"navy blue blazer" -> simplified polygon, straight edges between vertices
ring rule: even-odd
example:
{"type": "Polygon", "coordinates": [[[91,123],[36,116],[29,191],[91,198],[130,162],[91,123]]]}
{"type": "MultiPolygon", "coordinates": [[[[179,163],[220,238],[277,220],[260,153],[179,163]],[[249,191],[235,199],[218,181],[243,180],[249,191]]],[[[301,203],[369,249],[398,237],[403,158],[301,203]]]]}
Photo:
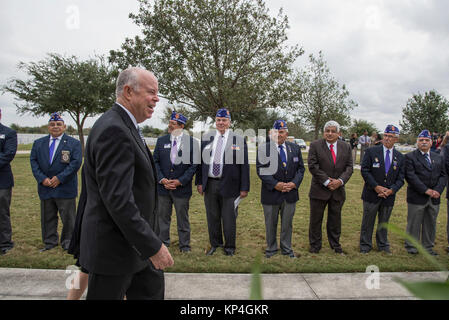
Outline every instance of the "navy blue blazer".
{"type": "MultiPolygon", "coordinates": [[[[443,191],[446,185],[447,180],[445,166],[443,157],[437,153],[433,152],[430,155],[432,163],[432,167],[430,168],[426,160],[419,149],[416,150],[407,154],[405,157],[406,168],[405,173],[405,178],[408,183],[407,192],[407,202],[413,204],[422,205],[427,203],[430,197],[424,193],[430,188],[442,194],[443,191]]],[[[432,204],[440,204],[440,198],[436,199],[432,199],[432,204]]]]}
{"type": "Polygon", "coordinates": [[[262,181],[261,192],[261,203],[265,205],[278,205],[282,204],[284,200],[289,203],[296,203],[299,199],[299,195],[298,190],[304,176],[305,169],[302,157],[301,150],[298,145],[286,141],[287,168],[284,168],[278,151],[277,146],[274,142],[270,141],[270,142],[260,145],[256,160],[257,174],[262,181]],[[271,175],[267,175],[261,174],[261,170],[269,170],[271,163],[268,161],[263,161],[260,157],[267,157],[266,160],[268,160],[271,154],[275,154],[276,164],[277,164],[275,173],[271,175]],[[275,189],[275,187],[278,182],[294,182],[297,187],[289,192],[284,193],[275,189]]]}
{"type": "MultiPolygon", "coordinates": [[[[224,151],[222,164],[223,163],[222,177],[220,181],[220,194],[226,198],[236,198],[240,195],[240,191],[250,191],[250,170],[248,158],[248,150],[246,141],[242,137],[238,137],[232,132],[230,131],[224,151]]],[[[203,193],[207,188],[208,175],[210,166],[208,162],[212,163],[212,148],[216,130],[205,134],[201,143],[201,163],[198,167],[195,179],[195,185],[202,185],[203,193]],[[209,161],[205,161],[205,156],[209,161]]]]}
{"type": "Polygon", "coordinates": [[[8,189],[13,187],[14,183],[13,176],[10,164],[14,158],[17,150],[17,135],[15,131],[5,126],[0,123],[0,189],[8,189]]]}
{"type": "Polygon", "coordinates": [[[392,207],[394,204],[396,194],[404,184],[405,170],[405,157],[394,148],[391,157],[391,165],[387,175],[385,172],[385,165],[383,149],[383,144],[370,148],[365,151],[365,155],[362,162],[361,169],[361,174],[365,182],[361,198],[365,201],[372,203],[376,203],[383,201],[384,206],[392,207]],[[377,192],[373,189],[378,186],[385,187],[394,190],[393,194],[385,199],[378,196],[377,192]]]}
{"type": "Polygon", "coordinates": [[[198,165],[199,161],[194,161],[194,154],[198,160],[199,159],[199,143],[190,136],[186,134],[183,134],[177,156],[178,158],[173,166],[170,159],[171,151],[171,145],[170,134],[157,138],[156,146],[154,150],[153,155],[157,173],[157,190],[159,195],[168,195],[169,191],[159,182],[166,177],[168,180],[177,179],[183,184],[172,191],[172,192],[175,197],[186,198],[192,196],[192,181],[198,165]]]}
{"type": "Polygon", "coordinates": [[[38,184],[38,193],[41,200],[45,200],[59,198],[67,199],[76,198],[78,189],[78,179],[77,174],[82,162],[82,156],[81,145],[79,141],[65,134],[64,133],[57,149],[55,152],[52,164],[49,163],[49,149],[50,135],[44,137],[36,140],[33,144],[30,156],[30,161],[33,174],[38,184]],[[42,183],[46,178],[51,178],[56,175],[60,182],[59,186],[54,188],[43,186],[42,183]],[[69,154],[69,160],[66,164],[62,157],[63,153],[69,154]]]}

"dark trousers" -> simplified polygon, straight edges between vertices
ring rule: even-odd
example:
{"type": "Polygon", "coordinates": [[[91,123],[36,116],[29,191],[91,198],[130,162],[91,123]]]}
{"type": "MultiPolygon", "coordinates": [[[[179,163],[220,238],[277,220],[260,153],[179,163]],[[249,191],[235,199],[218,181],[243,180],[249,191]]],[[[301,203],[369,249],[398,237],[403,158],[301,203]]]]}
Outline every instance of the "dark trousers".
{"type": "Polygon", "coordinates": [[[204,196],[210,243],[212,247],[223,247],[223,233],[224,235],[224,249],[228,252],[234,252],[236,247],[236,226],[237,210],[234,210],[234,204],[235,198],[225,198],[221,196],[219,190],[220,180],[208,179],[207,186],[204,196]]]}
{"type": "Polygon", "coordinates": [[[156,270],[152,264],[151,264],[141,271],[133,274],[123,275],[102,275],[93,273],[89,273],[88,286],[88,290],[86,300],[123,300],[125,296],[127,300],[163,300],[164,298],[165,289],[164,272],[161,270],[156,270]]]}
{"type": "Polygon", "coordinates": [[[448,245],[449,243],[449,198],[447,201],[447,233],[448,245]]]}
{"type": "Polygon", "coordinates": [[[67,249],[70,243],[74,227],[76,215],[76,202],[75,197],[71,199],[55,199],[41,200],[41,217],[42,237],[43,241],[46,246],[57,246],[59,237],[57,232],[58,222],[58,210],[63,224],[60,242],[63,248],[67,249]]]}
{"type": "Polygon", "coordinates": [[[160,231],[159,236],[167,247],[170,245],[170,229],[172,210],[172,206],[174,206],[177,220],[177,228],[179,240],[179,249],[190,248],[190,226],[188,213],[190,197],[184,198],[174,197],[171,190],[169,196],[159,196],[158,201],[158,209],[159,227],[160,231]]]}
{"type": "Polygon", "coordinates": [[[276,233],[277,235],[278,218],[280,214],[281,220],[280,247],[282,254],[287,255],[293,252],[291,243],[292,237],[292,224],[296,206],[296,203],[288,203],[285,201],[280,205],[263,205],[266,230],[266,240],[267,244],[266,255],[274,255],[278,250],[276,233]]]}
{"type": "Polygon", "coordinates": [[[11,248],[15,245],[12,241],[12,231],[10,217],[10,209],[12,190],[11,188],[7,189],[0,189],[0,249],[7,249],[11,248]]]}
{"type": "Polygon", "coordinates": [[[328,200],[310,199],[310,212],[309,235],[309,241],[311,249],[320,250],[322,246],[322,223],[326,206],[328,207],[327,227],[327,235],[330,246],[333,249],[342,249],[339,241],[341,233],[341,210],[345,200],[340,201],[334,200],[332,197],[328,200]]]}
{"type": "MultiPolygon", "coordinates": [[[[417,205],[409,203],[408,204],[407,227],[406,232],[422,243],[423,247],[428,251],[433,250],[436,234],[436,223],[439,210],[439,205],[432,204],[431,200],[430,198],[426,205],[417,205]]],[[[405,242],[405,247],[409,253],[417,252],[417,250],[407,239],[405,242]]]]}
{"type": "Polygon", "coordinates": [[[376,219],[376,216],[378,216],[378,225],[376,233],[376,242],[378,250],[385,250],[389,249],[390,245],[388,241],[387,232],[387,228],[380,228],[381,223],[388,223],[392,212],[393,206],[388,207],[384,206],[382,201],[376,203],[372,203],[364,201],[363,204],[363,214],[360,237],[360,251],[370,251],[372,248],[372,236],[376,219]]]}

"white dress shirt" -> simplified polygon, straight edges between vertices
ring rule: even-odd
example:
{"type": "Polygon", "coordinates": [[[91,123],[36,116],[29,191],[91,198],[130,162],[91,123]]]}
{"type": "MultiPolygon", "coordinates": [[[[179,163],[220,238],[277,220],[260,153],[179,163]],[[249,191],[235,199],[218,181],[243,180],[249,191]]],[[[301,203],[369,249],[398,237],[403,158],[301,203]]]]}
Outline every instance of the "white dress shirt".
{"type": "Polygon", "coordinates": [[[222,134],[217,130],[214,139],[212,147],[212,152],[210,161],[209,172],[208,176],[212,178],[221,178],[223,169],[223,156],[228,137],[229,137],[229,129],[223,134],[223,138],[221,138],[222,134]],[[213,164],[215,157],[215,152],[218,139],[223,139],[220,157],[219,158],[219,163],[221,164],[219,176],[215,176],[213,173],[213,164]]]}
{"type": "Polygon", "coordinates": [[[132,113],[127,109],[119,103],[117,102],[116,102],[121,108],[125,110],[125,111],[129,116],[135,126],[138,131],[139,131],[138,129],[138,125],[136,119],[132,113]]]}
{"type": "MultiPolygon", "coordinates": [[[[336,159],[337,157],[337,144],[338,140],[331,145],[333,145],[333,149],[335,154],[336,159]]],[[[322,184],[327,187],[330,182],[330,179],[328,179],[322,184]]],[[[330,150],[331,143],[329,143],[326,141],[327,146],[329,149],[330,150]]],[[[343,180],[339,178],[338,180],[340,180],[342,184],[342,186],[344,185],[344,181],[343,180]]]]}
{"type": "MultiPolygon", "coordinates": [[[[49,162],[52,163],[54,158],[56,154],[56,150],[57,150],[60,143],[61,139],[63,135],[62,133],[60,136],[56,137],[54,149],[51,161],[49,162]]],[[[53,141],[54,137],[53,138],[50,134],[49,145],[49,149],[53,141]]]]}

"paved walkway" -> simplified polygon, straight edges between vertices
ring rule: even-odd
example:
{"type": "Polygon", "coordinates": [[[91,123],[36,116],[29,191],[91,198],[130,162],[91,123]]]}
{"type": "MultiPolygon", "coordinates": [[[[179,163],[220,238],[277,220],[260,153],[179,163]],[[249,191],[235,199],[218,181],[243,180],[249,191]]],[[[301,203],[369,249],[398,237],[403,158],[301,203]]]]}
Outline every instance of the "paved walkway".
{"type": "MultiPolygon", "coordinates": [[[[411,281],[445,281],[445,274],[440,272],[418,272],[414,273],[385,273],[375,274],[359,273],[337,274],[261,274],[263,299],[274,300],[305,300],[338,299],[361,300],[384,299],[392,300],[396,299],[409,300],[416,298],[393,279],[398,278],[411,281]],[[378,281],[372,279],[378,277],[378,281]]],[[[251,282],[251,274],[202,274],[166,273],[166,299],[177,300],[244,300],[249,299],[249,290],[251,282]]],[[[0,268],[0,300],[13,300],[17,299],[26,300],[61,300],[65,299],[67,292],[65,284],[71,274],[64,270],[47,270],[0,268]]]]}

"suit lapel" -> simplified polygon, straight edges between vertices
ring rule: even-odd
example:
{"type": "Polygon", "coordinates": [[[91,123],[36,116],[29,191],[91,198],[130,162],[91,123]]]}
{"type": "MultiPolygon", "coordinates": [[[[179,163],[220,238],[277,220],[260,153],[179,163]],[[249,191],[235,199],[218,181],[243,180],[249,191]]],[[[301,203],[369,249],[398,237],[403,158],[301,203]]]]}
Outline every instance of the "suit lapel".
{"type": "MultiPolygon", "coordinates": [[[[323,139],[322,146],[323,151],[324,151],[327,156],[330,163],[330,164],[335,166],[333,160],[332,155],[330,149],[327,145],[327,143],[325,139],[323,139]]],[[[338,144],[337,147],[338,149],[338,144]]]]}
{"type": "Polygon", "coordinates": [[[51,165],[60,161],[59,158],[60,160],[61,151],[64,146],[64,143],[65,145],[67,141],[66,136],[66,134],[63,134],[60,139],[58,147],[54,152],[53,160],[51,165]]]}
{"type": "Polygon", "coordinates": [[[416,150],[418,160],[422,163],[427,170],[431,171],[431,168],[428,163],[419,149],[416,150]]]}
{"type": "Polygon", "coordinates": [[[138,131],[134,124],[128,115],[119,105],[115,104],[114,103],[113,109],[118,112],[122,119],[126,125],[130,130],[131,134],[137,143],[139,147],[144,154],[149,163],[152,163],[152,158],[149,151],[147,147],[142,140],[138,131]]]}
{"type": "Polygon", "coordinates": [[[52,165],[50,164],[49,151],[50,135],[48,135],[43,141],[44,146],[43,151],[44,149],[44,159],[47,164],[52,165]]]}

